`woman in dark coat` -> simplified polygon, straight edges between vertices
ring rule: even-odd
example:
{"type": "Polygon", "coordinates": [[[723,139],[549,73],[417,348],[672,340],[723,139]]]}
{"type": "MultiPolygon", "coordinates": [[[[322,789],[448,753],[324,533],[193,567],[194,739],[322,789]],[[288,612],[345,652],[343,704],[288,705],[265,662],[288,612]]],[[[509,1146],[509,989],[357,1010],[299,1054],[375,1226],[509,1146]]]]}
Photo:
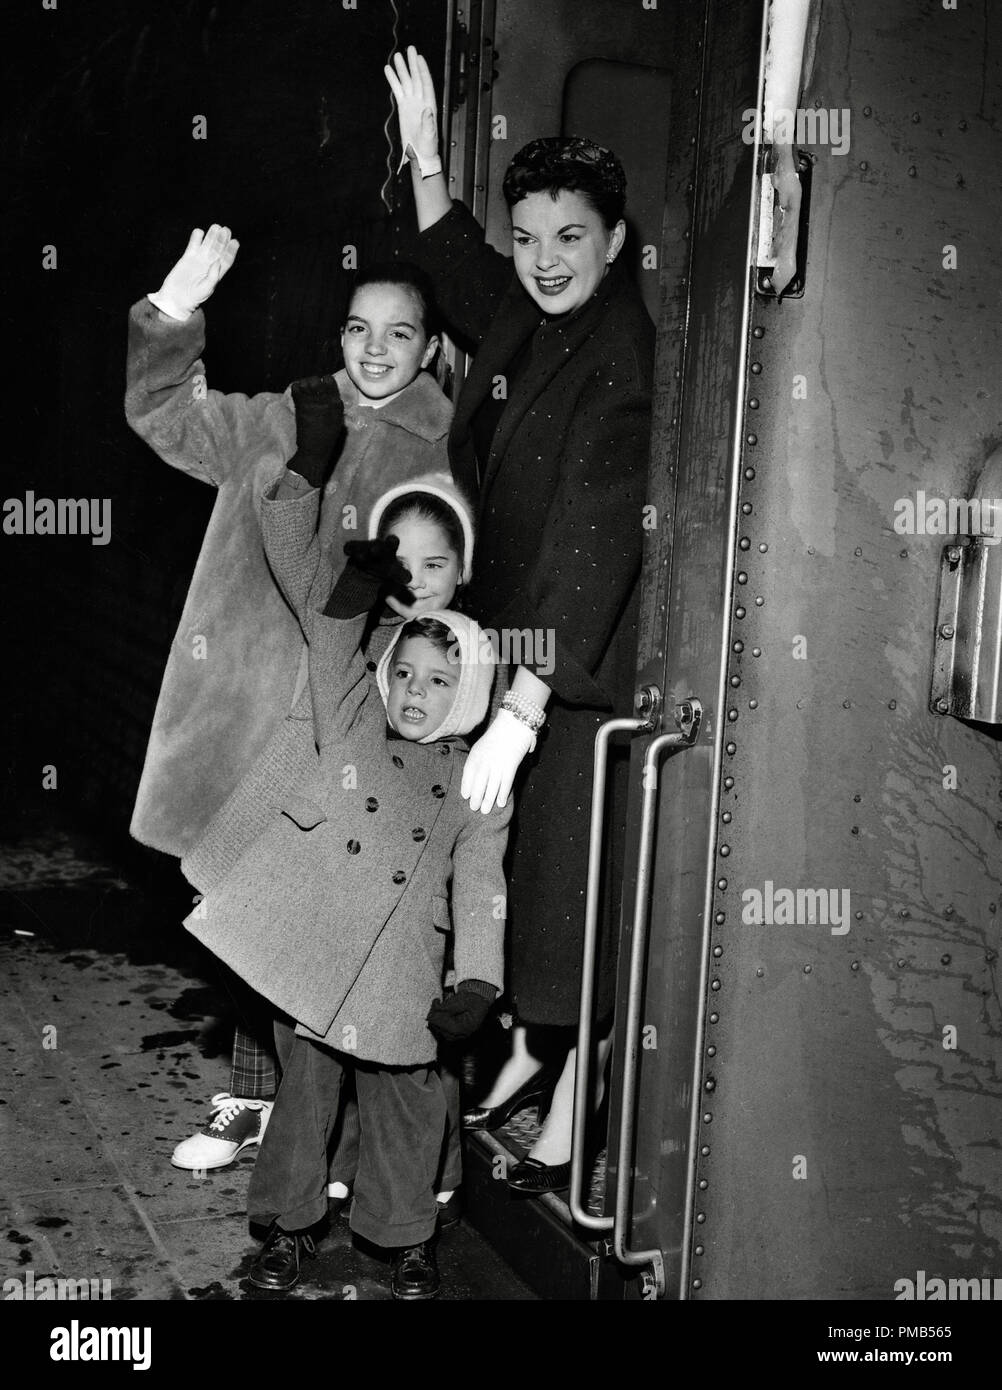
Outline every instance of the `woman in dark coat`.
{"type": "MultiPolygon", "coordinates": [[[[476,352],[459,398],[449,441],[454,476],[479,498],[479,554],[469,602],[515,672],[510,696],[468,757],[462,793],[485,812],[505,803],[520,767],[509,889],[511,995],[517,1017],[513,1053],[469,1123],[492,1129],[543,1091],[553,1069],[539,1068],[546,1028],[568,1028],[577,1022],[587,861],[593,740],[600,723],[632,705],[636,607],[648,449],[654,330],[638,293],[617,258],[624,242],[625,177],[616,156],[589,141],[566,137],[535,141],[516,156],[502,186],[512,215],[513,261],[486,245],[482,229],[464,206],[450,199],[439,161],[435,93],[426,62],[412,49],[384,70],[397,102],[403,149],[411,164],[419,234],[407,253],[432,275],[445,320],[476,352]]],[[[573,1049],[560,1071],[549,1116],[529,1158],[508,1177],[518,1191],[539,1191],[567,1186],[575,1058],[573,1049]]],[[[611,1020],[621,874],[612,860],[606,865],[597,1013],[606,1026],[611,1020]]],[[[614,772],[610,842],[621,842],[625,760],[614,772]]]]}

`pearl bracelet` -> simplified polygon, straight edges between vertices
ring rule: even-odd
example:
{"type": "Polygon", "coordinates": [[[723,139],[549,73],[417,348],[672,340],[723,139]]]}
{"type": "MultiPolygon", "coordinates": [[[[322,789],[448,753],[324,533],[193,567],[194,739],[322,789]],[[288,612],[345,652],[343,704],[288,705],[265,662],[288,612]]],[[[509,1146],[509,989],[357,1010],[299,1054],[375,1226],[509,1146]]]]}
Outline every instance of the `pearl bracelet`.
{"type": "Polygon", "coordinates": [[[510,713],[527,727],[534,735],[541,730],[546,720],[546,714],[544,708],[526,697],[509,690],[502,699],[501,708],[510,713]]]}

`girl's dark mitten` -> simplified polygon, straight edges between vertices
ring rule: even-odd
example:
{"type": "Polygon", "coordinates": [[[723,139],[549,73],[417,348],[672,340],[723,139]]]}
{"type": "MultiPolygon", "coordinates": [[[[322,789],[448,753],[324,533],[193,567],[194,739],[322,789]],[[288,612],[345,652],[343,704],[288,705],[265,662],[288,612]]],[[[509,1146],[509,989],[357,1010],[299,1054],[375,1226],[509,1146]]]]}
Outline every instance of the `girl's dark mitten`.
{"type": "Polygon", "coordinates": [[[344,407],[334,376],[310,378],[294,382],[291,387],[296,416],[297,449],[287,466],[304,478],[314,487],[322,487],[329,475],[344,428],[344,407]]]}
{"type": "Polygon", "coordinates": [[[372,608],[380,591],[389,591],[409,602],[410,594],[407,587],[412,576],[396,556],[398,541],[395,536],[384,540],[352,541],[345,544],[344,549],[348,562],[336,583],[324,611],[330,617],[353,617],[372,608]]]}

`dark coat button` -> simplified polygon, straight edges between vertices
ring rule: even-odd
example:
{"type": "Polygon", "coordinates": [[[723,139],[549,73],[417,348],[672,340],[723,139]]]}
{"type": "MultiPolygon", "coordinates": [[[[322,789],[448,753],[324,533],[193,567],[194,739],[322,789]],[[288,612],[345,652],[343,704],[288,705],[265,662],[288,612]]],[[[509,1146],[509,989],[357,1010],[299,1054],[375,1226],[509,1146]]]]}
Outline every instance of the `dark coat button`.
{"type": "Polygon", "coordinates": [[[361,845],[357,840],[352,839],[347,842],[347,850],[349,854],[356,854],[360,851],[361,845]]]}
{"type": "Polygon", "coordinates": [[[445,789],[439,784],[435,784],[432,788],[432,793],[436,798],[441,799],[445,797],[445,789]]]}
{"type": "Polygon", "coordinates": [[[372,672],[377,671],[377,663],[370,660],[366,662],[366,669],[372,672]]]}
{"type": "Polygon", "coordinates": [[[449,745],[443,743],[439,745],[439,750],[441,755],[448,756],[450,752],[450,748],[449,745]]]}
{"type": "Polygon", "coordinates": [[[391,877],[394,884],[401,884],[406,881],[406,876],[405,872],[401,870],[396,870],[391,877]]]}
{"type": "Polygon", "coordinates": [[[378,800],[374,797],[368,797],[365,802],[365,808],[367,812],[375,812],[378,808],[378,800]]]}
{"type": "Polygon", "coordinates": [[[393,755],[392,760],[394,766],[398,768],[403,768],[404,764],[403,760],[397,755],[393,755]]]}
{"type": "Polygon", "coordinates": [[[426,836],[426,831],[422,828],[419,827],[412,830],[412,837],[414,841],[421,842],[425,840],[426,836]]]}

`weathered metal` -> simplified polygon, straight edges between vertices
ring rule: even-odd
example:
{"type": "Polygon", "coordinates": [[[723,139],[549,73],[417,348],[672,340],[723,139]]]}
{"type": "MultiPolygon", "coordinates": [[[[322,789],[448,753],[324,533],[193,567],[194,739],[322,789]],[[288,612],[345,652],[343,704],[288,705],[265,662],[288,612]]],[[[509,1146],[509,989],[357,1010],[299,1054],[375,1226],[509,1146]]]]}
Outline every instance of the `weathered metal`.
{"type": "Polygon", "coordinates": [[[1000,39],[974,14],[889,0],[875,25],[870,6],[819,7],[802,106],[849,109],[850,151],[815,150],[807,291],[799,301],[754,296],[743,248],[755,205],[752,153],[740,143],[741,109],[753,105],[754,7],[709,3],[689,302],[667,285],[651,495],[675,499],[670,535],[652,538],[640,673],[678,699],[697,694],[709,711],[701,744],[663,771],[646,1014],[653,1032],[642,1066],[634,1206],[635,1241],[666,1251],[669,1295],[720,1298],[904,1297],[920,1270],[946,1278],[986,1278],[1002,1270],[1002,1013],[998,994],[1000,757],[992,731],[929,710],[941,535],[900,534],[897,503],[918,493],[967,498],[999,428],[996,230],[1002,210],[997,168],[1000,39]],[[687,336],[682,378],[668,376],[679,335],[687,336]]]}

